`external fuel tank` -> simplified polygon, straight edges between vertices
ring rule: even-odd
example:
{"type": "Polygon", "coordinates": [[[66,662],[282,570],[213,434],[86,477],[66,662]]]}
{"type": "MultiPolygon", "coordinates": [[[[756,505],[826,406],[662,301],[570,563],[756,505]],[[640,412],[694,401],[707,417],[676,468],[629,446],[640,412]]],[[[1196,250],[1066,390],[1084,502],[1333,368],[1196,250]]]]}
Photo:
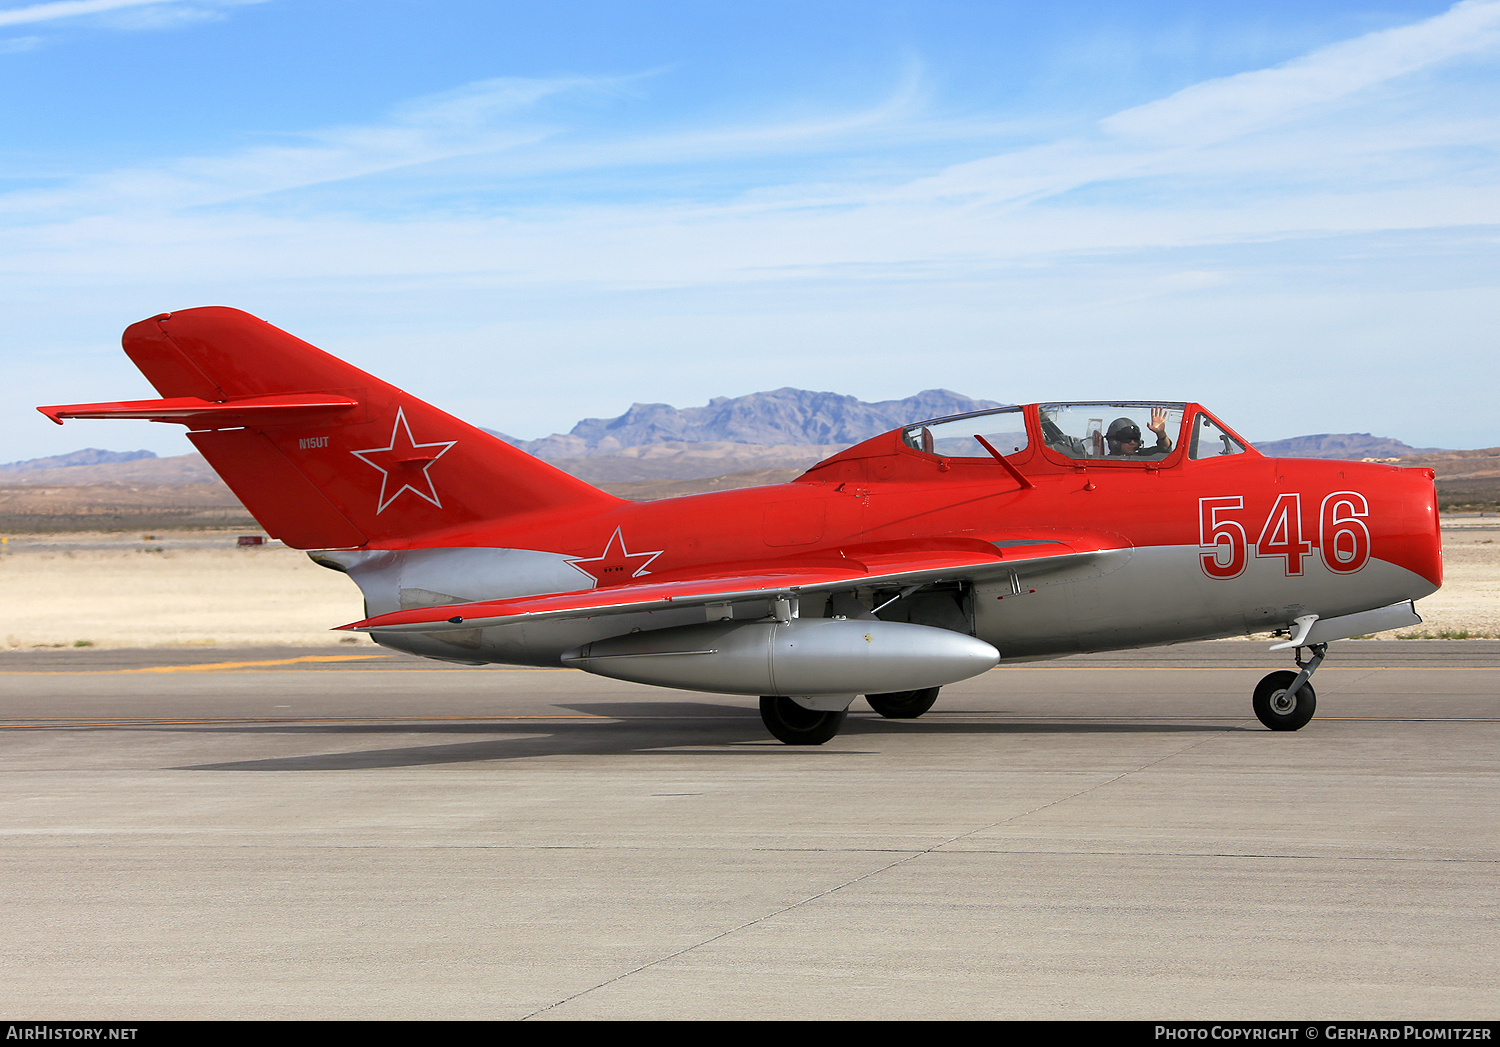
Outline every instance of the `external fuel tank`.
{"type": "Polygon", "coordinates": [[[955,631],[908,623],[834,618],[717,622],[627,634],[581,645],[562,654],[563,663],[601,676],[641,683],[693,690],[739,694],[801,696],[898,692],[948,684],[979,674],[997,665],[1000,653],[988,643],[955,631]]]}

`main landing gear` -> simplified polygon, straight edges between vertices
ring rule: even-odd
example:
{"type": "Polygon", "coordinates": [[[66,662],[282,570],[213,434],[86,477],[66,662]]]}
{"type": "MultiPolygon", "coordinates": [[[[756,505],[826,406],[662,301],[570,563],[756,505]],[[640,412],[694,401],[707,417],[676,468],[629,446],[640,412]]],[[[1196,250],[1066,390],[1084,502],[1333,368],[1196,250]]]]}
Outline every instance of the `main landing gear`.
{"type": "Polygon", "coordinates": [[[1260,681],[1253,694],[1252,706],[1258,719],[1269,729],[1279,731],[1295,731],[1306,725],[1313,718],[1316,708],[1316,696],[1309,678],[1323,661],[1327,648],[1327,644],[1314,644],[1306,648],[1312,652],[1312,657],[1305,664],[1302,659],[1303,647],[1296,648],[1296,662],[1301,672],[1285,670],[1270,673],[1260,681]]]}
{"type": "MultiPolygon", "coordinates": [[[[764,724],[771,734],[784,743],[794,745],[820,745],[835,737],[845,722],[847,709],[809,709],[791,698],[783,696],[761,696],[760,712],[764,724]]],[[[864,695],[871,708],[883,717],[895,719],[915,719],[930,710],[941,688],[934,687],[908,691],[864,695]]]]}
{"type": "Polygon", "coordinates": [[[911,719],[919,717],[930,709],[938,696],[940,688],[933,687],[922,689],[890,693],[865,695],[866,700],[873,710],[883,717],[895,719],[911,719]]]}
{"type": "Polygon", "coordinates": [[[760,712],[764,725],[774,737],[789,745],[820,745],[835,737],[847,717],[847,709],[829,710],[808,709],[786,696],[761,696],[760,701],[760,712]]]}

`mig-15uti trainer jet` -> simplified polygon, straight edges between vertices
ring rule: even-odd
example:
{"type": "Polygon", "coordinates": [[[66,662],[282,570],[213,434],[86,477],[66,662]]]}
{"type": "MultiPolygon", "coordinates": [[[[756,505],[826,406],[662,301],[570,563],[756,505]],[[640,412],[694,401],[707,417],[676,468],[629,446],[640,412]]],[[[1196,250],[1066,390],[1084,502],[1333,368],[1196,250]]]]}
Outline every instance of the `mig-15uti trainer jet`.
{"type": "Polygon", "coordinates": [[[611,496],[243,312],[215,306],[162,314],[127,328],[122,346],[163,399],[40,407],[49,418],[129,418],[185,424],[189,438],[270,535],[347,575],[363,590],[367,618],[347,626],[394,650],[462,663],[568,666],[615,679],[700,691],[756,695],[768,730],[787,744],[820,744],[834,737],[859,694],[883,717],[914,718],[931,708],[941,686],[980,674],[999,663],[1280,630],[1298,668],[1268,674],[1253,693],[1253,711],[1272,730],[1298,730],[1314,715],[1313,674],[1331,641],[1419,623],[1412,601],[1439,589],[1443,565],[1432,471],[1369,463],[1265,458],[1201,405],[1173,402],[1039,403],[910,424],[837,453],[786,484],[637,503],[611,496]]]}

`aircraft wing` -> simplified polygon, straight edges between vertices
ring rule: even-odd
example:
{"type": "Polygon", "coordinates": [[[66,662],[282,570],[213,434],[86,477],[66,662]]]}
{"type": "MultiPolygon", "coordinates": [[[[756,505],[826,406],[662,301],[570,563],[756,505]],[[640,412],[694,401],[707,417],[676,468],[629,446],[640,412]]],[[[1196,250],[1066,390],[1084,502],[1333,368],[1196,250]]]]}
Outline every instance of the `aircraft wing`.
{"type": "Polygon", "coordinates": [[[875,587],[890,588],[958,580],[977,582],[1007,578],[1038,578],[1054,573],[1097,568],[1099,560],[1130,556],[1130,545],[1121,537],[1101,532],[1037,530],[1001,539],[941,538],[867,544],[811,557],[795,557],[754,565],[725,566],[723,570],[702,570],[689,577],[654,575],[638,581],[587,590],[402,610],[337,627],[344,630],[389,633],[422,633],[486,628],[536,620],[593,617],[875,587]]]}

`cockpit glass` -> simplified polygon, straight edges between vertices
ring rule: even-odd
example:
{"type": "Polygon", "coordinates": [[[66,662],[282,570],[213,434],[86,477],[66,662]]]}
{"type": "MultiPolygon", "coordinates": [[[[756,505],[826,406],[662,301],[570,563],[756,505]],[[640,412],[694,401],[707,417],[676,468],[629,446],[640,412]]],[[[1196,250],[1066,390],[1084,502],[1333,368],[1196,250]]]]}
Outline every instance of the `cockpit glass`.
{"type": "Polygon", "coordinates": [[[1245,450],[1244,446],[1237,440],[1226,432],[1206,414],[1198,413],[1193,424],[1189,457],[1194,460],[1221,456],[1242,454],[1245,450]]]}
{"type": "Polygon", "coordinates": [[[1162,460],[1174,450],[1184,413],[1185,403],[1117,402],[1111,403],[1040,404],[1040,419],[1043,439],[1049,448],[1069,458],[1126,461],[1162,460]]]}
{"type": "Polygon", "coordinates": [[[1004,456],[1026,449],[1028,441],[1022,408],[1016,407],[922,423],[905,428],[902,435],[905,443],[916,450],[943,457],[958,458],[992,458],[991,454],[976,437],[981,437],[1004,456]]]}

